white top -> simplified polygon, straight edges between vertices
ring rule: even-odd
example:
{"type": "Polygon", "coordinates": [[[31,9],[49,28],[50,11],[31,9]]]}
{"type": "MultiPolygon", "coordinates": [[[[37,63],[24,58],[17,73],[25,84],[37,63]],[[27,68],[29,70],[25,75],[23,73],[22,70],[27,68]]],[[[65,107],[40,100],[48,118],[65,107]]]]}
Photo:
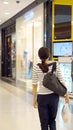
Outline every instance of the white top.
{"type": "MultiPolygon", "coordinates": [[[[42,83],[44,76],[46,73],[43,73],[39,66],[38,65],[34,65],[33,67],[32,76],[32,84],[38,84],[39,81],[39,89],[38,94],[49,94],[54,92],[52,91],[47,88],[45,88],[42,84],[42,83]]],[[[58,77],[61,82],[64,82],[61,74],[60,68],[58,63],[56,63],[56,72],[55,73],[57,77],[58,77]]],[[[49,65],[49,71],[47,72],[51,72],[52,68],[52,64],[50,67],[49,65]]]]}

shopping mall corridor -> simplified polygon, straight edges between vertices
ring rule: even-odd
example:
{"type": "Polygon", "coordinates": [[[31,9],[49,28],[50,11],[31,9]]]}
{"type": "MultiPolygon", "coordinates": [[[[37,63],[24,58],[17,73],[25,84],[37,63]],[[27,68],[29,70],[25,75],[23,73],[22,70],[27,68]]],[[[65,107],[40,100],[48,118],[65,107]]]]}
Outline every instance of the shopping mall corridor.
{"type": "MultiPolygon", "coordinates": [[[[32,105],[32,94],[30,89],[29,91],[28,85],[26,88],[22,89],[18,87],[16,87],[2,81],[0,81],[0,130],[41,130],[40,127],[39,119],[38,114],[38,113],[37,109],[34,109],[32,105]]],[[[57,122],[57,130],[73,130],[73,125],[72,121],[73,117],[73,114],[71,114],[72,118],[71,116],[71,122],[68,124],[64,124],[62,120],[61,113],[61,111],[64,101],[63,99],[60,99],[59,108],[58,107],[57,122]]],[[[71,98],[70,103],[71,113],[73,113],[73,101],[71,98]]]]}

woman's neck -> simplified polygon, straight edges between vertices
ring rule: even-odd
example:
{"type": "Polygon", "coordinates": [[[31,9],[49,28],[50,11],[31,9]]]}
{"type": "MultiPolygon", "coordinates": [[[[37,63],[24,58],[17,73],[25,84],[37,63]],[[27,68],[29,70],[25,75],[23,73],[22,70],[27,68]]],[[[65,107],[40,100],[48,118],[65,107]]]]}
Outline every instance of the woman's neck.
{"type": "Polygon", "coordinates": [[[47,58],[45,61],[46,64],[49,64],[49,60],[47,58]]]}

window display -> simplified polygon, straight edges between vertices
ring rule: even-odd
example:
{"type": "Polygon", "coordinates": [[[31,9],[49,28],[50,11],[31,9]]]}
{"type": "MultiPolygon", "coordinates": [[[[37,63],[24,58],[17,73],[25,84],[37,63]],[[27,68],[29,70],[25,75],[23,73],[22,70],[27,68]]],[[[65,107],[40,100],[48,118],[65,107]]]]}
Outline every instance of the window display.
{"type": "Polygon", "coordinates": [[[12,33],[12,37],[11,42],[12,40],[11,47],[11,63],[12,65],[11,64],[12,68],[12,79],[14,79],[15,81],[16,77],[16,39],[15,35],[16,37],[15,32],[13,35],[12,33]]]}
{"type": "Polygon", "coordinates": [[[31,80],[32,74],[32,65],[37,62],[38,62],[39,58],[38,60],[38,53],[37,55],[38,50],[43,44],[43,4],[40,4],[40,5],[33,9],[28,12],[27,11],[24,15],[17,19],[16,24],[16,44],[17,42],[16,46],[17,50],[15,51],[17,51],[16,55],[17,61],[16,59],[17,63],[17,67],[16,65],[17,73],[17,80],[24,81],[26,82],[27,80],[25,79],[31,80]],[[30,14],[32,12],[35,14],[31,16],[33,17],[30,17],[30,19],[25,19],[25,15],[27,18],[29,13],[30,14]]]}
{"type": "Polygon", "coordinates": [[[69,92],[72,92],[72,83],[71,70],[71,63],[67,63],[62,62],[58,63],[60,64],[60,67],[63,77],[64,80],[66,85],[69,92]]]}
{"type": "Polygon", "coordinates": [[[11,78],[12,76],[11,61],[11,35],[10,35],[6,37],[6,46],[7,44],[6,51],[6,72],[7,70],[6,76],[11,78]]]}
{"type": "Polygon", "coordinates": [[[53,48],[54,46],[53,56],[72,56],[72,50],[73,52],[72,47],[72,42],[56,42],[52,44],[54,44],[53,48]]]}

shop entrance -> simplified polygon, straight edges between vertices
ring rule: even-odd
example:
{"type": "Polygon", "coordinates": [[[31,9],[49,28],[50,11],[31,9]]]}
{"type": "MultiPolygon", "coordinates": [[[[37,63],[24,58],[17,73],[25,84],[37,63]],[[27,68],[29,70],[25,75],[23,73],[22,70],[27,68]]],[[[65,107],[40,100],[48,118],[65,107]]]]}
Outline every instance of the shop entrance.
{"type": "Polygon", "coordinates": [[[14,27],[16,26],[11,26],[2,31],[2,37],[3,35],[2,40],[2,44],[3,42],[2,47],[2,63],[1,61],[2,64],[1,69],[2,67],[1,72],[2,70],[1,75],[2,79],[3,79],[7,81],[14,81],[15,83],[16,79],[16,36],[14,31],[15,31],[14,27]]]}

